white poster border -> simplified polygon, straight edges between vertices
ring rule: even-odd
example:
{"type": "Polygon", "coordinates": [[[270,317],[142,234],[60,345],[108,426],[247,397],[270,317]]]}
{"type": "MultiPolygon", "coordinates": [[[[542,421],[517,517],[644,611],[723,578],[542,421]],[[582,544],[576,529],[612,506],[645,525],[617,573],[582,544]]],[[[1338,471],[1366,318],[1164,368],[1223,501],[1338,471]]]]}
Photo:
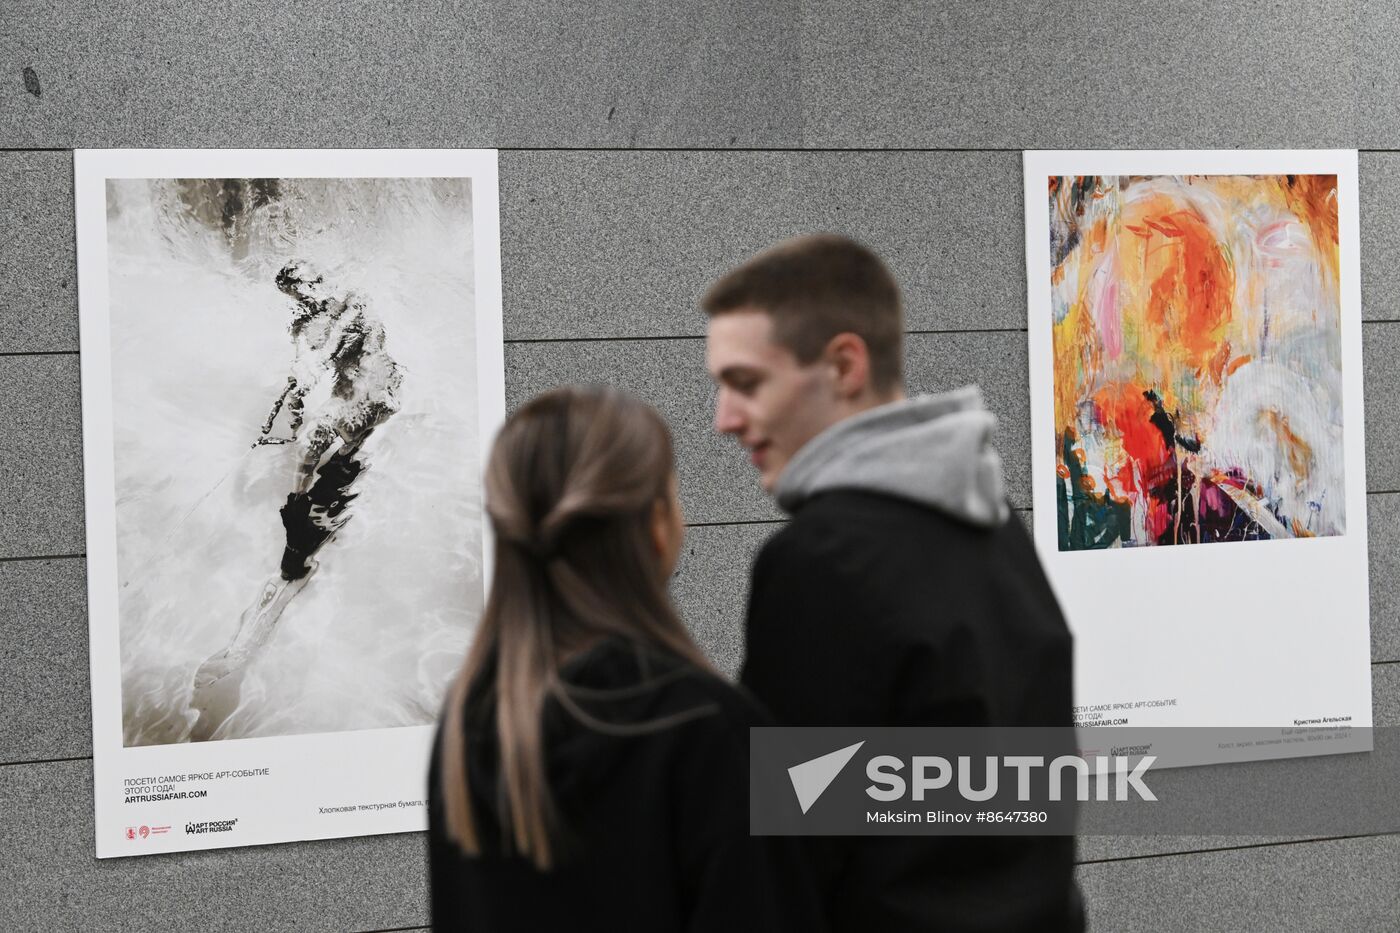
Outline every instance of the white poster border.
{"type": "MultiPolygon", "coordinates": [[[[1117,151],[1025,151],[1024,164],[1034,539],[1039,553],[1076,637],[1076,712],[1112,719],[1127,717],[1131,726],[1221,726],[1294,728],[1321,718],[1359,727],[1357,739],[1346,751],[1369,751],[1372,724],[1357,162],[1356,150],[1117,151]],[[1336,537],[1069,552],[1060,552],[1057,541],[1048,178],[1059,175],[1216,175],[1335,174],[1338,178],[1346,533],[1336,537]],[[1190,590],[1168,590],[1163,581],[1190,581],[1190,590]]],[[[1203,748],[1189,765],[1226,759],[1203,748]]]]}
{"type": "MultiPolygon", "coordinates": [[[[117,561],[106,207],[106,181],[111,178],[240,177],[368,178],[463,177],[472,179],[478,434],[483,464],[505,412],[498,167],[497,150],[76,150],[74,164],[83,421],[96,856],[102,858],[425,830],[426,776],[435,725],[124,748],[123,743],[117,595],[117,561]],[[209,798],[126,804],[127,778],[157,778],[143,788],[174,787],[176,792],[207,791],[209,798]],[[192,782],[191,774],[223,775],[192,782]],[[161,781],[181,774],[185,781],[161,781]]],[[[483,581],[489,580],[492,548],[488,523],[482,522],[483,581]]]]}

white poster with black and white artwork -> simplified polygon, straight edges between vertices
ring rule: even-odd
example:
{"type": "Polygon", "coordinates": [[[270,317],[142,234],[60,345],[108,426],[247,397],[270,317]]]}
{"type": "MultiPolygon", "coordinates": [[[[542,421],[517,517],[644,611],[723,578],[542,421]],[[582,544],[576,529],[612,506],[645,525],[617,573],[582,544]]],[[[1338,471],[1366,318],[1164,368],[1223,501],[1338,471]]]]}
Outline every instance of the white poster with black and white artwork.
{"type": "Polygon", "coordinates": [[[97,856],[106,857],[423,829],[427,757],[442,696],[464,653],[483,604],[482,452],[504,414],[496,157],[494,151],[113,151],[78,151],[75,166],[83,391],[97,856]]]}

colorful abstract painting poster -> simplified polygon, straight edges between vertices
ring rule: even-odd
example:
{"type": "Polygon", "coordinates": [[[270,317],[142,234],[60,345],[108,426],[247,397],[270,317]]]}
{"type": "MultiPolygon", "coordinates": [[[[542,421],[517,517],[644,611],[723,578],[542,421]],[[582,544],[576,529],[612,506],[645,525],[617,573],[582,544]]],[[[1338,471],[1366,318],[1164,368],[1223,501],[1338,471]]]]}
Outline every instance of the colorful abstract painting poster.
{"type": "Polygon", "coordinates": [[[422,829],[428,748],[442,699],[481,615],[487,576],[480,472],[483,448],[504,415],[496,158],[491,151],[118,151],[78,152],[76,178],[97,849],[100,857],[422,829]]]}
{"type": "Polygon", "coordinates": [[[1024,158],[1031,392],[1033,523],[1037,545],[1078,637],[1081,712],[1132,711],[1130,724],[1284,725],[1344,711],[1369,724],[1368,616],[1356,154],[1342,151],[1119,152],[1027,152],[1024,158]],[[1279,640],[1302,639],[1309,650],[1290,653],[1279,640]]]}
{"type": "Polygon", "coordinates": [[[1335,535],[1345,533],[1338,177],[1334,174],[1053,176],[1048,181],[1054,358],[1058,546],[1063,550],[1192,544],[1335,535]]]}

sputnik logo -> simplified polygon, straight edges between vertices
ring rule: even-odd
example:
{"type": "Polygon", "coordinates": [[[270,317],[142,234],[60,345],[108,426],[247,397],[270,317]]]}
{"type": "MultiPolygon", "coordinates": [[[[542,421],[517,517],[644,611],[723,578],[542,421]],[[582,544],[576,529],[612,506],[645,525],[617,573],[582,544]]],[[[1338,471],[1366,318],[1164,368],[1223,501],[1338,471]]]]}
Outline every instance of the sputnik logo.
{"type": "Polygon", "coordinates": [[[788,768],[789,776],[803,814],[805,814],[830,785],[865,743],[863,741],[788,768]]]}

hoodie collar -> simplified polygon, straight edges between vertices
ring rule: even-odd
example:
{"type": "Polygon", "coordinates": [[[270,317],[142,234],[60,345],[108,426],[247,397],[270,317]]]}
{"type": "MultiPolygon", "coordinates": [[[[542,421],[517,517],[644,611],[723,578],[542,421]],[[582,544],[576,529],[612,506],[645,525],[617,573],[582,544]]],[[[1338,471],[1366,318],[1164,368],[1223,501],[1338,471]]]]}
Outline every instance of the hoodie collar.
{"type": "Polygon", "coordinates": [[[869,491],[906,499],[941,511],[977,526],[994,527],[1008,518],[1001,459],[990,441],[997,419],[984,406],[979,387],[972,385],[941,394],[920,396],[883,405],[838,422],[807,443],[786,466],[774,490],[779,507],[792,514],[817,494],[837,489],[869,491]]]}

